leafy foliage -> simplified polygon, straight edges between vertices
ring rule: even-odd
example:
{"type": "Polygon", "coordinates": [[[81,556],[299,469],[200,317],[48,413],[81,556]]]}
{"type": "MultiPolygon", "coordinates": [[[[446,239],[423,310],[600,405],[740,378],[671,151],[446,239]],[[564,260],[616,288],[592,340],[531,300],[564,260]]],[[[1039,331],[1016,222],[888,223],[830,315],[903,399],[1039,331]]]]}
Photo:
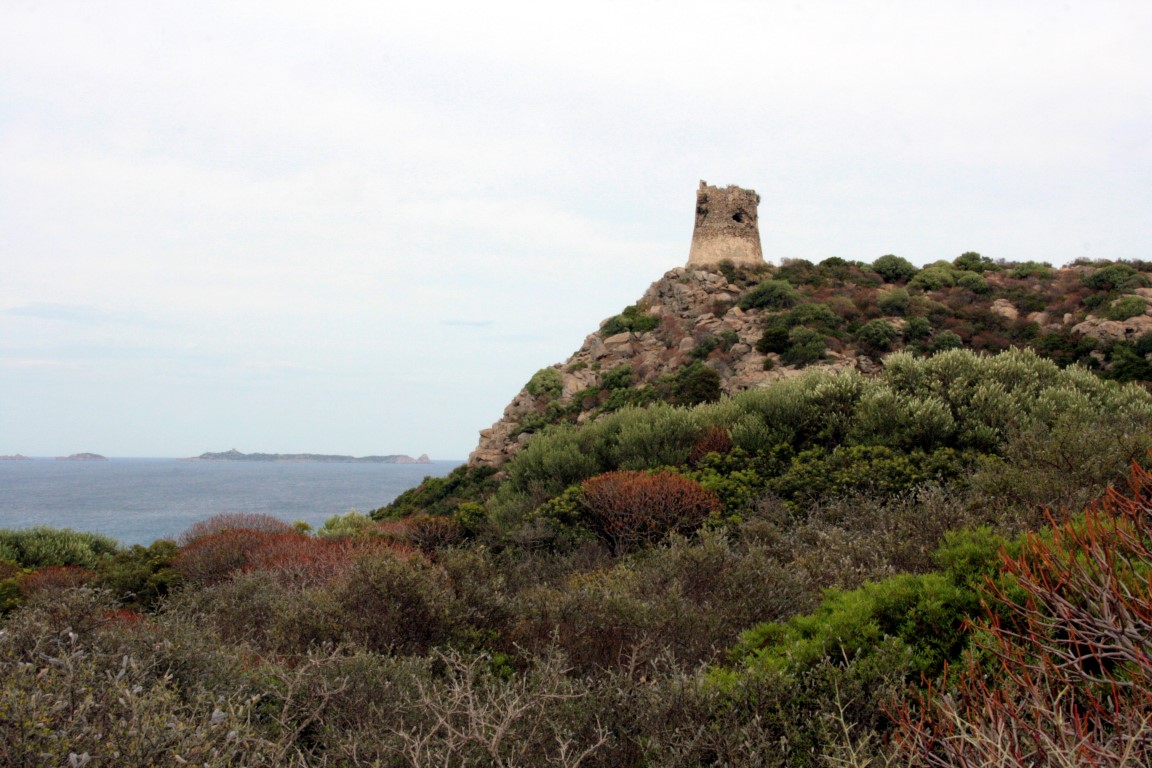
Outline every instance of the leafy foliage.
{"type": "Polygon", "coordinates": [[[60,529],[40,526],[16,530],[5,529],[0,531],[0,561],[9,561],[28,568],[40,568],[53,566],[93,568],[103,559],[116,553],[120,547],[114,540],[100,535],[75,531],[67,528],[60,529]]]}
{"type": "Polygon", "coordinates": [[[659,318],[646,314],[643,305],[629,305],[620,314],[606,321],[600,329],[601,336],[606,337],[625,332],[644,333],[655,329],[659,324],[659,318]]]}
{"type": "Polygon", "coordinates": [[[585,509],[590,526],[595,533],[607,541],[617,553],[631,551],[656,542],[671,532],[690,533],[720,509],[719,498],[692,480],[671,472],[648,473],[633,471],[616,471],[602,474],[583,482],[581,502],[585,509]]]}
{"type": "Polygon", "coordinates": [[[878,258],[872,264],[872,269],[882,277],[887,283],[905,283],[916,275],[919,269],[909,261],[901,257],[890,254],[878,258]]]}

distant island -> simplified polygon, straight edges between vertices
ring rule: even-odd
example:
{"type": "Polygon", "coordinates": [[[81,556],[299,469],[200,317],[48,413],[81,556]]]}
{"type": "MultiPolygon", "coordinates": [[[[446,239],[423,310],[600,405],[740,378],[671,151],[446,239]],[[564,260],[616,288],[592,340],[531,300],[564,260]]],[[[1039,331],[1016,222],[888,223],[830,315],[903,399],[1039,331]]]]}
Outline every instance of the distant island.
{"type": "Polygon", "coordinates": [[[107,461],[108,459],[104,456],[93,453],[78,453],[63,457],[56,457],[56,460],[61,461],[107,461]]]}
{"type": "Polygon", "coordinates": [[[0,455],[0,461],[26,461],[31,459],[24,455],[20,454],[13,455],[0,455]]]}
{"type": "Polygon", "coordinates": [[[206,452],[191,460],[216,461],[296,462],[361,463],[402,464],[430,464],[431,460],[425,453],[416,458],[406,455],[390,455],[357,457],[346,455],[333,455],[308,453],[296,454],[243,453],[233,449],[225,452],[206,452]]]}

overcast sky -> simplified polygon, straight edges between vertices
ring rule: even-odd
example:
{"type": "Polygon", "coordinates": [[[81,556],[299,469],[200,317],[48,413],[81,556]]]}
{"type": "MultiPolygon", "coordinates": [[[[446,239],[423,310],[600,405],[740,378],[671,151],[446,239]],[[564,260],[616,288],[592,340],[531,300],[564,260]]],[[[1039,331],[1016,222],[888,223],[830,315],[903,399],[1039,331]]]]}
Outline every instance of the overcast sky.
{"type": "Polygon", "coordinates": [[[920,264],[974,250],[990,257],[1065,263],[1079,257],[1152,259],[1152,9],[1148,2],[593,2],[210,2],[0,0],[0,454],[57,455],[89,450],[111,456],[187,456],[210,450],[429,455],[463,459],[535,369],[566,359],[601,320],[638,299],[649,284],[687,259],[698,180],[759,191],[761,236],[767,259],[841,257],[868,261],[893,252],[920,264]]]}

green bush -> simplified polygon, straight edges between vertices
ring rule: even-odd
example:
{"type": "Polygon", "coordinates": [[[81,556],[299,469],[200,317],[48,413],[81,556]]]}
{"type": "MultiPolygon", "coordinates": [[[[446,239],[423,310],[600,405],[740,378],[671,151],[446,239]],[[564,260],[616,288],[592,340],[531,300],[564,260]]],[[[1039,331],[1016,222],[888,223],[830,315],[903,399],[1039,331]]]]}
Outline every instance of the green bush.
{"type": "Polygon", "coordinates": [[[904,332],[907,338],[911,340],[917,341],[928,338],[932,333],[932,324],[927,318],[921,317],[913,317],[908,319],[904,332]]]}
{"type": "Polygon", "coordinates": [[[423,653],[449,637],[460,610],[444,570],[420,557],[404,556],[384,549],[362,555],[355,560],[342,583],[333,590],[334,604],[338,613],[336,624],[349,641],[369,650],[386,653],[423,653]]]}
{"type": "Polygon", "coordinates": [[[0,529],[0,560],[7,560],[18,564],[23,567],[36,569],[54,566],[93,568],[103,559],[116,553],[119,549],[117,542],[111,538],[90,533],[79,532],[65,528],[60,529],[40,526],[15,530],[9,529],[0,529]]]}
{"type": "Polygon", "coordinates": [[[831,334],[843,325],[843,319],[824,303],[813,302],[799,305],[785,315],[785,321],[789,327],[805,326],[824,330],[831,334]]]}
{"type": "Polygon", "coordinates": [[[805,326],[800,326],[791,330],[789,334],[789,344],[787,348],[781,355],[781,361],[786,364],[798,367],[802,367],[823,359],[827,348],[825,334],[818,330],[805,326]]]}
{"type": "Polygon", "coordinates": [[[1120,321],[1124,321],[1136,316],[1145,314],[1147,309],[1147,301],[1143,297],[1130,295],[1122,297],[1114,302],[1107,310],[1106,315],[1109,320],[1120,321]]]}
{"type": "Polygon", "coordinates": [[[919,269],[910,262],[904,258],[889,254],[878,258],[872,264],[872,269],[882,277],[887,283],[897,283],[906,282],[916,275],[919,269]]]}
{"type": "Polygon", "coordinates": [[[962,349],[964,345],[962,339],[956,334],[949,330],[943,330],[935,335],[927,349],[928,354],[934,354],[945,351],[962,349]]]}
{"type": "Polygon", "coordinates": [[[1149,284],[1147,278],[1128,264],[1120,263],[1115,263],[1102,266],[1085,275],[1082,279],[1083,284],[1095,290],[1107,292],[1125,290],[1149,284]]]}
{"type": "Polygon", "coordinates": [[[998,269],[995,263],[992,259],[983,256],[976,252],[966,252],[955,259],[952,264],[956,269],[966,271],[977,273],[983,273],[987,271],[995,271],[998,269]]]}
{"type": "Polygon", "coordinates": [[[633,370],[631,366],[627,364],[621,364],[606,373],[602,376],[600,386],[604,389],[610,390],[630,388],[633,384],[633,370]]]}
{"type": "Polygon", "coordinates": [[[97,570],[96,586],[106,589],[126,607],[139,610],[153,610],[183,581],[172,565],[180,549],[174,541],[160,540],[146,547],[138,545],[122,550],[100,561],[97,570]]]}
{"type": "Polygon", "coordinates": [[[688,406],[717,401],[722,393],[720,376],[716,371],[699,361],[684,366],[671,375],[658,382],[657,387],[664,400],[675,405],[688,406]]]}
{"type": "Polygon", "coordinates": [[[602,337],[607,337],[626,332],[641,334],[655,329],[659,324],[659,317],[646,314],[646,309],[641,305],[630,305],[624,309],[622,313],[606,321],[602,326],[599,332],[602,337]]]}
{"type": "Polygon", "coordinates": [[[877,354],[889,351],[894,343],[900,336],[900,332],[888,322],[884,320],[878,319],[869,322],[858,329],[854,335],[855,339],[863,345],[867,351],[873,354],[877,354]]]}
{"type": "Polygon", "coordinates": [[[756,349],[762,353],[782,353],[788,349],[790,342],[790,330],[785,322],[778,321],[768,325],[756,343],[756,349]]]}
{"type": "Polygon", "coordinates": [[[563,384],[562,376],[557,369],[551,367],[538,370],[531,378],[524,388],[534,397],[552,399],[561,395],[563,384]]]}
{"type": "Polygon", "coordinates": [[[972,272],[964,272],[959,275],[956,280],[956,285],[960,287],[965,288],[979,294],[988,293],[991,289],[987,282],[982,275],[972,272]]]}
{"type": "Polygon", "coordinates": [[[800,299],[800,294],[785,280],[766,280],[756,286],[740,298],[738,305],[741,309],[747,310],[764,308],[775,309],[788,309],[795,305],[800,299]]]}
{"type": "Polygon", "coordinates": [[[919,271],[908,283],[909,287],[915,287],[925,291],[935,291],[956,285],[957,274],[951,267],[929,266],[919,271]]]}
{"type": "Polygon", "coordinates": [[[1035,278],[1048,279],[1054,276],[1055,272],[1050,264],[1042,262],[1028,261],[1013,265],[1008,274],[1013,278],[1019,279],[1030,278],[1035,278]]]}
{"type": "Polygon", "coordinates": [[[881,312],[887,315],[892,315],[901,316],[907,314],[911,304],[911,297],[907,290],[903,288],[894,288],[890,290],[877,292],[877,305],[881,312]]]}

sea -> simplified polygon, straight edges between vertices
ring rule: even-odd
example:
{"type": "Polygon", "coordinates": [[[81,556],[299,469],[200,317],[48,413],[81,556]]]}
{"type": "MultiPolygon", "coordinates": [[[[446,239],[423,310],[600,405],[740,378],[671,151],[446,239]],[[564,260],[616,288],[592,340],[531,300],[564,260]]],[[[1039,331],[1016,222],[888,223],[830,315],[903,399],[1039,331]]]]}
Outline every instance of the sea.
{"type": "Polygon", "coordinates": [[[426,476],[442,477],[464,462],[441,460],[426,464],[385,464],[363,463],[207,461],[164,458],[110,458],[105,461],[60,461],[49,457],[0,462],[0,529],[20,529],[39,525],[102,534],[126,546],[176,538],[193,524],[221,512],[265,513],[290,523],[301,520],[318,529],[328,518],[355,510],[365,514],[388,503],[405,490],[419,485],[426,476]]]}

